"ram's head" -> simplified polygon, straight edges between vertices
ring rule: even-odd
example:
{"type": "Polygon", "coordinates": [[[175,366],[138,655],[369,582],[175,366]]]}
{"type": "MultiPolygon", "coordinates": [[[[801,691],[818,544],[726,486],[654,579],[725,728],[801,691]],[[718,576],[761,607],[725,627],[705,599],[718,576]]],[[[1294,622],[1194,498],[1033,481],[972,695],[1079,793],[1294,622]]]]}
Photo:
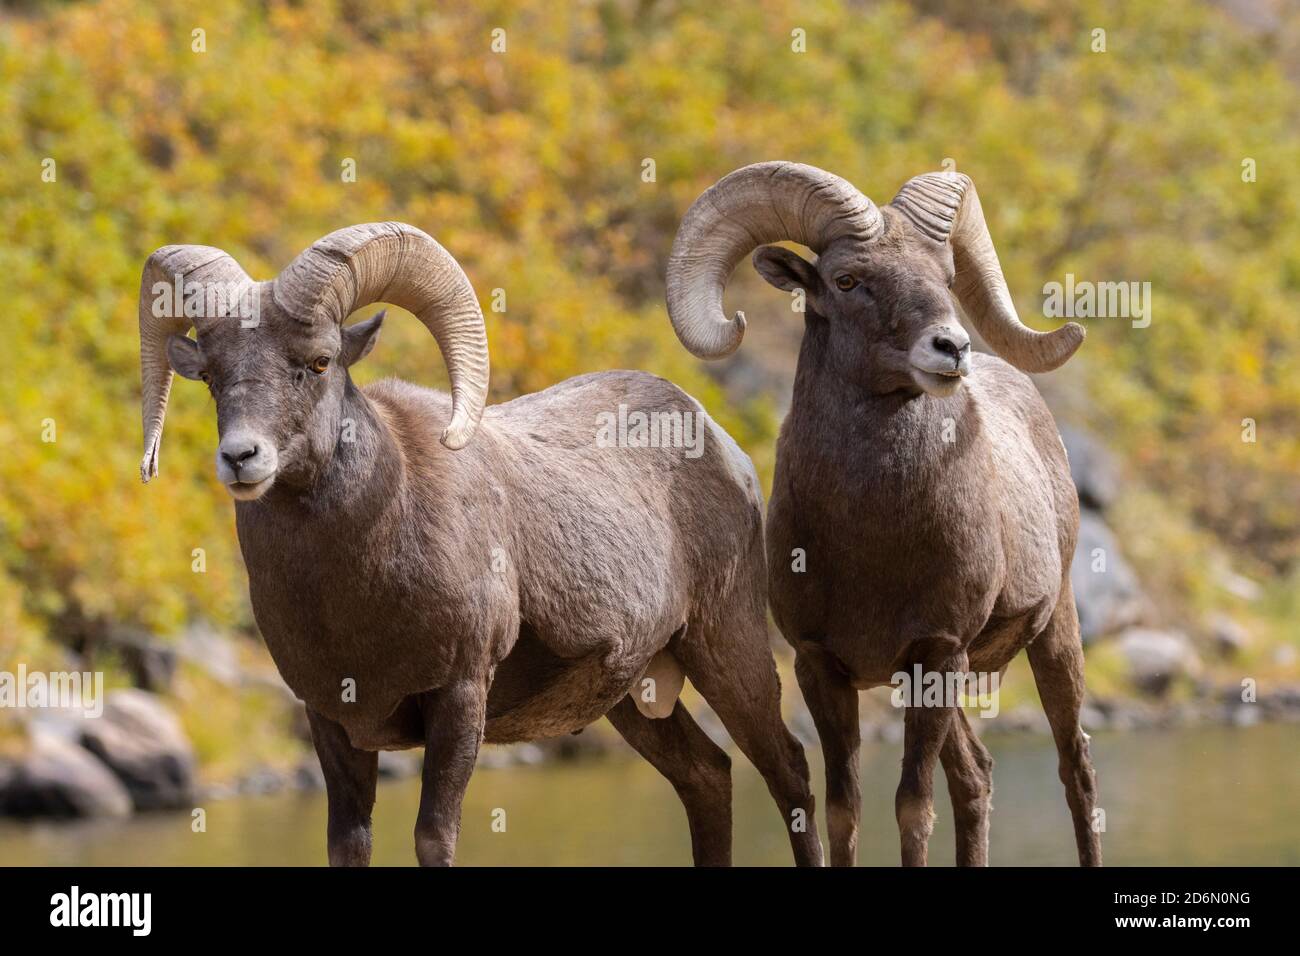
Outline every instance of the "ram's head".
{"type": "Polygon", "coordinates": [[[374,347],[383,313],[347,328],[342,324],[357,308],[380,301],[408,308],[429,328],[440,346],[451,379],[452,415],[441,437],[447,448],[460,449],[471,439],[483,411],[488,379],[488,352],[482,315],[471,285],[454,259],[431,236],[399,222],[356,225],[330,234],[302,253],[274,280],[254,283],[231,256],[216,248],[186,245],[161,247],[148,258],[143,271],[139,303],[144,441],[141,477],[146,482],[157,473],[162,428],[174,370],[186,378],[205,381],[214,396],[218,423],[217,475],[237,500],[260,498],[279,478],[298,484],[309,481],[332,456],[341,435],[343,398],[351,386],[346,369],[374,347]]]}
{"type": "Polygon", "coordinates": [[[1044,372],[1062,365],[1084,340],[1084,329],[1073,322],[1046,334],[1029,329],[1018,319],[972,181],[960,173],[929,173],[908,181],[889,205],[879,208],[847,181],[815,167],[785,162],[769,162],[743,167],[717,182],[692,205],[679,228],[666,274],[669,315],[681,342],[698,357],[721,358],[738,348],[746,328],[743,311],[728,321],[722,310],[723,287],[739,260],[757,247],[753,265],[768,282],[783,290],[803,293],[809,320],[827,321],[832,350],[841,366],[874,392],[907,390],[941,396],[954,393],[970,370],[970,342],[954,311],[950,289],[981,336],[1001,357],[1026,372],[1044,372]],[[764,244],[789,240],[808,247],[817,255],[812,263],[784,248],[764,244]]]}

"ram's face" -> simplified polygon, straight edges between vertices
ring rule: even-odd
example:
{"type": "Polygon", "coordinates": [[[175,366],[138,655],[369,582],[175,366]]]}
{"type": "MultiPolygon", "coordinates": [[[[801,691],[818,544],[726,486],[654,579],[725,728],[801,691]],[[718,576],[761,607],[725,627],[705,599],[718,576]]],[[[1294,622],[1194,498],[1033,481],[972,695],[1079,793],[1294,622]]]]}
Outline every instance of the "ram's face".
{"type": "Polygon", "coordinates": [[[340,432],[347,366],[370,350],[383,315],[342,331],[331,324],[303,325],[273,309],[264,309],[255,324],[232,319],[204,325],[196,340],[175,334],[168,342],[168,358],[174,370],[184,377],[206,383],[216,404],[219,441],[215,458],[216,475],[238,501],[254,500],[265,494],[280,479],[299,486],[310,482],[331,457],[340,432]]]}
{"type": "Polygon", "coordinates": [[[1075,352],[1086,333],[1074,322],[1050,332],[1035,332],[1020,321],[1000,266],[974,183],[963,173],[948,171],[922,174],[907,181],[889,204],[879,207],[847,180],[808,165],[774,160],[742,167],[715,183],[691,205],[676,233],[666,272],[668,313],[680,340],[695,356],[712,359],[724,358],[740,346],[747,324],[742,311],[729,318],[723,311],[723,292],[734,267],[752,250],[757,271],[781,290],[805,293],[818,368],[861,387],[865,394],[903,392],[944,396],[957,391],[970,369],[970,339],[958,323],[949,289],[989,348],[1022,372],[1041,373],[1057,368],[1075,352]],[[794,241],[818,253],[815,265],[781,247],[762,244],[794,241]]]}
{"type": "Polygon", "coordinates": [[[909,390],[943,397],[956,391],[970,371],[970,339],[957,318],[950,288],[955,273],[949,247],[912,234],[890,213],[886,234],[876,242],[866,243],[847,239],[833,242],[813,264],[778,246],[761,247],[754,256],[755,267],[768,282],[786,290],[805,289],[811,309],[830,324],[831,347],[843,365],[879,391],[909,390]]]}

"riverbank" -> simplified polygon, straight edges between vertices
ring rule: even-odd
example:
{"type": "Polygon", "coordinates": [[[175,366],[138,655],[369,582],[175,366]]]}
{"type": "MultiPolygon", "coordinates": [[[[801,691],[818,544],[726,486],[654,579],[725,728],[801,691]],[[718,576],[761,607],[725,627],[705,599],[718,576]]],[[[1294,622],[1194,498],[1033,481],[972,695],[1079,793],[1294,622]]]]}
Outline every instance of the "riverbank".
{"type": "MultiPolygon", "coordinates": [[[[1300,787],[1300,763],[1294,760],[1294,727],[1266,724],[1247,728],[1210,727],[1093,734],[1092,747],[1106,829],[1102,842],[1107,865],[1300,865],[1300,819],[1294,812],[1294,794],[1300,787]]],[[[672,789],[649,764],[629,752],[599,759],[482,769],[473,776],[464,804],[457,863],[469,866],[552,866],[689,865],[690,845],[684,814],[672,789]],[[504,831],[491,825],[504,818],[504,831]]],[[[322,866],[325,861],[325,796],[319,791],[284,790],[274,793],[203,802],[205,830],[195,833],[190,812],[154,813],[125,820],[22,824],[0,820],[0,860],[12,865],[322,866]]],[[[1050,738],[1031,733],[1006,733],[987,739],[996,763],[990,857],[993,865],[1074,866],[1073,836],[1050,738]]],[[[739,865],[789,866],[791,861],[780,818],[760,777],[742,757],[733,762],[735,862],[739,865]]],[[[873,741],[863,745],[861,865],[892,866],[899,864],[892,798],[898,781],[900,745],[873,741]]],[[[374,864],[406,867],[414,864],[411,833],[419,798],[418,779],[382,781],[374,817],[374,864]]],[[[953,864],[952,812],[942,785],[937,783],[935,808],[938,818],[931,844],[931,865],[953,864]]],[[[823,793],[820,750],[808,751],[816,793],[823,793]]]]}

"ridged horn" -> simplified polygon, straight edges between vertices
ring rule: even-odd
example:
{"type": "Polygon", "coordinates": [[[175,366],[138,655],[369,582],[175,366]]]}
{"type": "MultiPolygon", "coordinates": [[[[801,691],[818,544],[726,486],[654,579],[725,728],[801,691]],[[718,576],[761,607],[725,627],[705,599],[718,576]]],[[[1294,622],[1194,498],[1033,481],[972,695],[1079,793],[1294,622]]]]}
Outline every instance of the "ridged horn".
{"type": "Polygon", "coordinates": [[[677,231],[667,269],[667,300],[670,319],[681,342],[696,356],[711,359],[726,357],[740,345],[745,329],[745,314],[739,310],[733,320],[727,320],[722,309],[723,288],[738,262],[760,245],[787,240],[800,243],[818,253],[835,240],[849,235],[867,242],[879,237],[884,226],[879,209],[846,180],[809,165],[778,161],[753,164],[734,171],[706,190],[691,206],[677,231]]]}
{"type": "Polygon", "coordinates": [[[987,343],[1002,357],[1023,371],[1034,373],[1051,371],[1069,360],[1087,334],[1081,325],[1071,322],[1051,332],[1038,332],[1025,326],[1018,316],[993,245],[975,186],[967,175],[951,172],[933,172],[914,177],[905,184],[891,203],[923,234],[937,241],[951,241],[956,272],[953,289],[965,312],[987,343]]]}
{"type": "Polygon", "coordinates": [[[484,320],[472,286],[456,260],[430,236],[413,226],[394,222],[355,225],[326,235],[298,256],[274,281],[272,293],[277,306],[301,322],[325,321],[341,325],[350,313],[365,305],[382,301],[410,310],[430,330],[439,345],[451,382],[452,414],[440,440],[449,449],[462,449],[474,435],[485,405],[488,384],[489,360],[484,320]]]}
{"type": "Polygon", "coordinates": [[[159,248],[147,258],[142,274],[139,301],[139,317],[144,453],[140,468],[141,478],[145,483],[158,474],[160,446],[168,399],[174,375],[167,357],[167,340],[173,334],[186,334],[192,325],[233,315],[255,284],[233,258],[218,248],[195,245],[172,245],[159,248]]]}

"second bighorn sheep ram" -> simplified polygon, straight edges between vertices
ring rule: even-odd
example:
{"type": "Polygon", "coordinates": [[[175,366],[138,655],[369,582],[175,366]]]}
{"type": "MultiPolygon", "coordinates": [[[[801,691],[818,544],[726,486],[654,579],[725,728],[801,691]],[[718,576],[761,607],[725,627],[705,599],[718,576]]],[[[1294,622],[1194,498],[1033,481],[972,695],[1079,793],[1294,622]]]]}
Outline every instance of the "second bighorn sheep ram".
{"type": "Polygon", "coordinates": [[[285,682],[305,701],[328,792],[328,851],[332,864],[367,864],[379,750],[425,746],[423,786],[414,840],[421,864],[452,861],[464,794],[481,741],[506,742],[575,732],[603,716],[672,783],[686,808],[696,863],[726,864],[731,854],[730,761],[676,700],[684,671],[764,777],[780,808],[799,864],[820,864],[807,763],[779,715],[779,682],[767,640],[761,496],[750,461],[693,399],[666,381],[634,371],[593,374],[487,409],[488,353],[483,318],[470,283],[454,259],[428,235],[406,224],[382,223],[345,228],[314,243],[272,281],[256,283],[222,250],[199,246],[165,246],[147,259],[141,286],[140,321],[146,482],[155,472],[172,371],[207,382],[215,400],[220,439],[215,469],[232,494],[256,620],[285,682]],[[449,372],[451,396],[390,379],[358,390],[347,370],[374,346],[382,316],[344,327],[354,310],[381,300],[411,310],[436,337],[449,372]],[[620,407],[702,423],[703,449],[603,447],[597,422],[620,407]],[[192,290],[220,302],[224,309],[190,308],[192,290]],[[253,322],[229,303],[256,303],[253,322]],[[657,697],[639,679],[648,671],[657,679],[657,697]]]}
{"type": "MultiPolygon", "coordinates": [[[[1047,334],[1025,328],[1016,313],[971,179],[952,172],[912,178],[888,206],[878,207],[847,181],[814,167],[774,161],[745,167],[723,178],[697,199],[680,226],[668,268],[668,310],[681,341],[697,356],[720,359],[738,348],[745,328],[743,312],[730,321],[722,314],[722,289],[736,263],[758,246],[754,266],[773,286],[806,296],[805,326],[790,410],[781,430],[767,526],[770,600],[777,623],[797,653],[797,675],[824,747],[832,863],[849,866],[855,858],[860,808],[858,690],[900,682],[898,675],[1001,674],[1018,651],[1026,651],[1055,739],[1081,863],[1100,864],[1100,841],[1093,824],[1096,782],[1079,716],[1084,689],[1082,651],[1069,571],[1078,531],[1078,502],[1057,427],[1026,372],[1047,372],[1068,360],[1085,335],[1074,322],[1047,334]],[[999,357],[974,353],[952,306],[949,288],[999,357]],[[812,263],[770,242],[798,242],[818,254],[812,263]]],[[[933,823],[932,781],[937,761],[943,765],[955,814],[958,863],[985,864],[993,762],[959,706],[913,700],[906,709],[903,766],[895,804],[904,864],[924,864],[933,823]]]]}

